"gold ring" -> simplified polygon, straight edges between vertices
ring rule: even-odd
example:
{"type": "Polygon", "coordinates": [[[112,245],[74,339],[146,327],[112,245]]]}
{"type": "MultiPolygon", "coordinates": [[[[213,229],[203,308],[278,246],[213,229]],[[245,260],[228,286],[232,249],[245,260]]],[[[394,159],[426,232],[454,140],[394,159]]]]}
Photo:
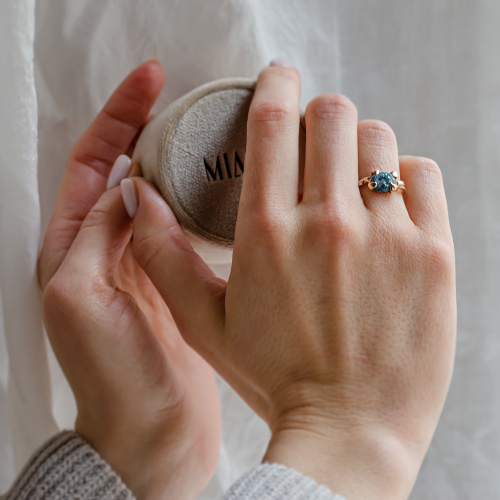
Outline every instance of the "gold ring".
{"type": "Polygon", "coordinates": [[[398,172],[394,171],[390,173],[386,172],[381,172],[378,170],[372,170],[372,175],[358,180],[358,186],[362,186],[367,185],[370,190],[381,193],[391,193],[400,191],[403,196],[406,192],[405,182],[398,180],[399,175],[398,172]]]}

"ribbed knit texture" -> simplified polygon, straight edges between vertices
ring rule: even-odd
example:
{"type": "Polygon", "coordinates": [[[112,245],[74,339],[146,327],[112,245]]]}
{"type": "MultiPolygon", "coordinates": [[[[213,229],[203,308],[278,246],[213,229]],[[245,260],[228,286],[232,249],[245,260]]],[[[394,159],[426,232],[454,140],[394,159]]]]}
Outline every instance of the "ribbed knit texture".
{"type": "Polygon", "coordinates": [[[264,463],[248,472],[237,481],[224,496],[224,500],[346,500],[339,495],[335,495],[325,486],[318,486],[315,481],[311,478],[303,476],[298,472],[279,464],[274,464],[264,463]]]}
{"type": "Polygon", "coordinates": [[[65,431],[56,435],[37,450],[23,470],[12,487],[0,500],[131,500],[135,498],[118,476],[90,445],[75,432],[65,431]]]}
{"type": "MultiPolygon", "coordinates": [[[[52,438],[36,451],[10,490],[0,500],[134,500],[134,496],[112,469],[86,441],[73,431],[63,431],[52,438]]],[[[313,479],[303,476],[298,472],[282,465],[265,463],[248,472],[237,481],[226,494],[223,500],[346,500],[342,497],[334,494],[325,486],[318,486],[313,479]]]]}

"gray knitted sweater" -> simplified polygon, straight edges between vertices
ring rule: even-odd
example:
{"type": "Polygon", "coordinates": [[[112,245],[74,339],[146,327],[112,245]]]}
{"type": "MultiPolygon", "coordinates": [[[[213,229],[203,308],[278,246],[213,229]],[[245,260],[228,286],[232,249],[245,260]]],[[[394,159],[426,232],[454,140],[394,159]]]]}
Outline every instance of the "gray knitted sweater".
{"type": "MultiPolygon", "coordinates": [[[[36,451],[19,476],[10,490],[0,500],[134,500],[134,496],[112,469],[86,441],[75,432],[63,431],[52,438],[36,451]]],[[[224,496],[224,500],[345,500],[341,497],[333,494],[326,486],[319,486],[310,478],[305,477],[296,471],[277,464],[262,464],[252,470],[239,479],[224,496]]]]}

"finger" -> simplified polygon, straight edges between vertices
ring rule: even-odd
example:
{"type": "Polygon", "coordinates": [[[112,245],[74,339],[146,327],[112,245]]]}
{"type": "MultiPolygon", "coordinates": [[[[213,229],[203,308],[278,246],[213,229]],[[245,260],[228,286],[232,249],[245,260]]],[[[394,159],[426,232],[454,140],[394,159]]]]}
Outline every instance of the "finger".
{"type": "MultiPolygon", "coordinates": [[[[133,249],[136,260],[149,277],[166,303],[180,331],[188,343],[198,351],[208,356],[215,343],[224,323],[224,302],[226,282],[217,278],[188,242],[172,211],[154,187],[142,178],[124,179],[122,188],[132,182],[136,189],[137,200],[130,205],[138,205],[133,224],[133,249]],[[203,331],[203,336],[198,335],[203,331]]],[[[132,194],[126,190],[124,200],[128,204],[127,198],[132,194]]]]}
{"type": "Polygon", "coordinates": [[[410,156],[400,156],[399,161],[402,180],[404,180],[407,190],[404,199],[409,216],[416,226],[427,232],[435,235],[448,236],[450,232],[447,205],[441,171],[436,163],[430,159],[410,156]]]}
{"type": "Polygon", "coordinates": [[[400,191],[392,193],[390,183],[395,184],[399,179],[399,169],[398,148],[395,135],[391,128],[382,121],[374,120],[366,120],[358,123],[358,162],[360,179],[371,176],[373,170],[380,171],[381,175],[377,178],[377,186],[372,192],[367,185],[361,186],[359,189],[365,204],[370,210],[393,216],[395,208],[404,209],[404,203],[400,191]],[[376,189],[387,190],[387,192],[378,192],[376,189]],[[397,172],[394,177],[391,172],[397,172]]]}
{"type": "Polygon", "coordinates": [[[126,153],[130,145],[136,140],[138,132],[151,119],[150,111],[164,84],[164,74],[160,64],[157,60],[149,60],[130,73],[114,92],[95,119],[77,142],[70,155],[70,159],[89,167],[106,178],[112,165],[119,154],[126,153]]]}
{"type": "Polygon", "coordinates": [[[303,200],[304,204],[351,198],[357,197],[357,111],[353,103],[344,96],[336,94],[323,94],[312,100],[307,106],[305,115],[307,135],[306,144],[306,163],[304,175],[304,191],[303,200]]]}
{"type": "Polygon", "coordinates": [[[245,156],[245,173],[240,201],[240,217],[258,210],[279,210],[284,207],[292,207],[297,204],[299,151],[298,144],[300,121],[300,75],[296,69],[282,66],[272,66],[265,69],[260,73],[249,113],[247,135],[247,148],[245,156]]]}
{"type": "Polygon", "coordinates": [[[116,271],[132,234],[132,224],[124,206],[120,188],[116,187],[104,193],[82,223],[81,228],[58,271],[46,287],[44,294],[44,317],[51,343],[65,373],[76,394],[82,395],[88,392],[88,385],[82,384],[82,377],[75,377],[75,373],[92,367],[91,373],[94,380],[100,380],[105,385],[92,388],[91,399],[111,387],[105,396],[119,402],[130,401],[137,397],[137,388],[143,391],[153,387],[171,387],[169,394],[176,404],[183,393],[179,382],[155,334],[145,316],[132,296],[120,288],[115,281],[116,271]],[[124,389],[130,377],[131,367],[139,368],[135,373],[135,386],[124,389]]]}
{"type": "Polygon", "coordinates": [[[154,117],[155,115],[151,113],[150,113],[146,119],[143,124],[138,130],[136,134],[130,143],[126,151],[127,156],[132,157],[134,153],[137,143],[143,130],[147,125],[154,117]]]}
{"type": "Polygon", "coordinates": [[[106,188],[107,179],[110,167],[119,155],[126,152],[140,129],[148,119],[150,109],[161,91],[164,79],[163,71],[157,61],[148,61],[132,72],[118,87],[97,117],[80,139],[72,150],[58,195],[53,214],[45,235],[44,245],[40,254],[38,271],[40,284],[43,289],[59,267],[78,232],[82,222],[106,188]]]}
{"type": "Polygon", "coordinates": [[[85,277],[86,281],[95,283],[99,282],[114,288],[114,283],[111,272],[119,263],[132,234],[132,226],[123,202],[120,189],[116,188],[104,193],[82,223],[80,230],[65,258],[64,265],[65,269],[71,268],[76,275],[85,277]]]}

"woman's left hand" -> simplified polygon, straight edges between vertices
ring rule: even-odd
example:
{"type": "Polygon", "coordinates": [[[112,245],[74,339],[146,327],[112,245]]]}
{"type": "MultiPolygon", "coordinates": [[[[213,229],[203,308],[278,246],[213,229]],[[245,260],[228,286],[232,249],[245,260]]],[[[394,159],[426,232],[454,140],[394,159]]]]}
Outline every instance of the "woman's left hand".
{"type": "Polygon", "coordinates": [[[78,411],[75,428],[118,473],[137,498],[194,498],[203,488],[215,469],[220,445],[220,412],[213,370],[183,340],[164,302],[149,279],[137,264],[131,252],[131,221],[126,212],[119,186],[106,191],[110,168],[120,154],[131,154],[135,140],[148,119],[149,112],[163,86],[164,76],[159,63],[150,60],[132,72],[116,90],[97,117],[72,150],[40,256],[38,270],[43,296],[45,322],[52,346],[75,395],[78,411]]]}

